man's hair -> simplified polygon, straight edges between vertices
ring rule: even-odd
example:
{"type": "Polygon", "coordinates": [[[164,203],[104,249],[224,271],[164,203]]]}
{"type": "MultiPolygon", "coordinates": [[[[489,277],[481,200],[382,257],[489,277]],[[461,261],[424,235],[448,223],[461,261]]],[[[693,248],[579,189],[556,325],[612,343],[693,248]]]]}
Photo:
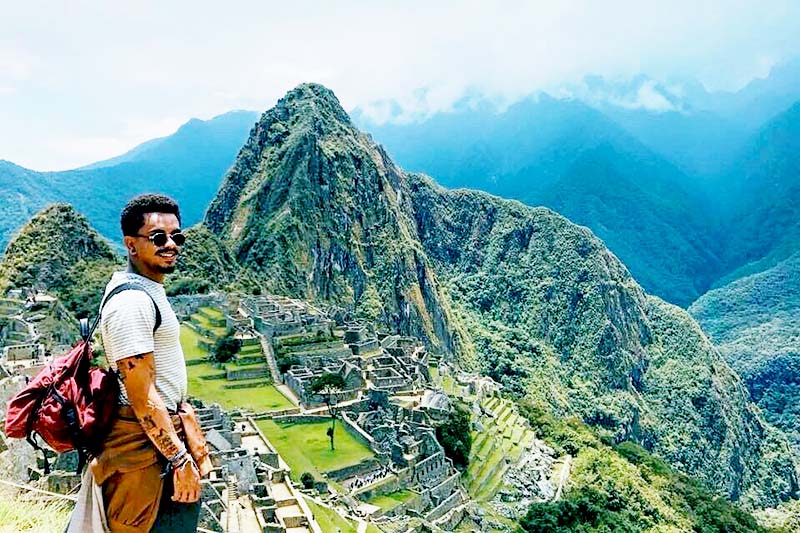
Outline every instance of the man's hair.
{"type": "Polygon", "coordinates": [[[121,228],[124,236],[136,236],[144,223],[144,215],[147,213],[163,213],[176,215],[179,223],[181,222],[181,218],[179,208],[176,202],[171,198],[167,196],[159,194],[142,194],[131,199],[122,210],[121,215],[121,228]]]}

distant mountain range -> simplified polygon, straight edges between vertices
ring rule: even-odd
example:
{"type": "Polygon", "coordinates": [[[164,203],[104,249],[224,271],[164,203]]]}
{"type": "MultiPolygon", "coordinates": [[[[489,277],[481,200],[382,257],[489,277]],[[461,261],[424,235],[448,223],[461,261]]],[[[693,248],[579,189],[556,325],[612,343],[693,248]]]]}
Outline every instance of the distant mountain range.
{"type": "Polygon", "coordinates": [[[232,163],[238,150],[245,140],[258,115],[252,112],[236,111],[205,121],[193,119],[182,126],[172,135],[144,143],[124,155],[78,169],[58,172],[37,172],[23,168],[6,161],[0,162],[0,247],[4,247],[14,233],[35,213],[47,204],[55,202],[68,202],[80,210],[103,236],[117,242],[120,237],[118,215],[126,201],[134,194],[156,190],[170,194],[180,201],[185,226],[189,226],[199,221],[219,185],[220,178],[232,163]]]}
{"type": "Polygon", "coordinates": [[[533,205],[545,205],[594,230],[625,263],[647,290],[685,307],[711,287],[741,275],[758,271],[760,258],[777,255],[762,265],[767,268],[789,253],[797,214],[792,211],[800,154],[796,147],[800,134],[796,101],[800,101],[800,60],[777,66],[768,78],[754,81],[737,93],[709,93],[697,84],[668,85],[643,77],[619,85],[599,78],[588,78],[582,86],[563,91],[572,97],[557,99],[542,93],[501,110],[487,101],[473,100],[458,103],[452,112],[434,114],[421,121],[405,123],[376,123],[365,109],[354,111],[355,122],[374,136],[403,167],[430,174],[446,186],[476,188],[533,205]],[[788,237],[780,240],[769,232],[788,237]]]}
{"type": "MultiPolygon", "coordinates": [[[[790,281],[799,277],[800,214],[800,60],[777,66],[767,78],[755,80],[736,93],[710,93],[697,83],[661,83],[643,76],[623,83],[588,77],[580,87],[567,88],[559,97],[538,94],[502,109],[480,99],[457,102],[453,110],[410,123],[375,123],[363,108],[337,122],[368,130],[383,149],[359,136],[351,138],[356,156],[333,165],[325,172],[366,180],[362,162],[376,150],[388,162],[429,174],[446,187],[479,189],[535,206],[545,206],[592,230],[622,262],[647,292],[692,310],[734,367],[741,371],[754,398],[764,398],[761,390],[796,382],[798,374],[775,374],[767,363],[752,372],[739,362],[752,356],[759,361],[784,360],[783,346],[796,341],[799,326],[784,317],[764,335],[754,333],[764,317],[765,290],[794,294],[790,281]],[[746,327],[731,327],[747,317],[746,327]]],[[[276,236],[291,222],[277,210],[257,228],[246,225],[252,214],[293,197],[310,213],[315,206],[296,192],[318,184],[281,181],[282,173],[301,178],[305,168],[322,162],[304,149],[287,159],[277,142],[302,133],[310,144],[317,124],[307,122],[300,130],[279,120],[257,136],[259,113],[238,111],[206,121],[191,120],[172,135],[145,143],[118,157],[65,172],[35,172],[0,160],[0,246],[4,246],[33,214],[50,202],[70,202],[107,240],[119,241],[118,214],[126,199],[139,192],[158,190],[175,196],[182,205],[185,227],[206,219],[206,225],[194,231],[206,269],[214,266],[217,279],[232,282],[246,272],[251,279],[311,298],[362,295],[357,308],[368,315],[383,314],[398,324],[418,324],[415,332],[445,346],[459,342],[444,335],[449,319],[438,287],[426,282],[431,267],[420,261],[413,247],[403,247],[407,216],[380,205],[366,215],[350,205],[335,224],[298,220],[295,240],[276,236]],[[330,272],[354,267],[342,257],[348,242],[394,242],[379,256],[393,259],[378,268],[368,256],[354,255],[365,275],[327,285],[303,277],[304,268],[324,258],[330,272]],[[391,308],[375,308],[375,299],[382,289],[371,273],[417,263],[420,273],[416,280],[406,279],[404,287],[419,287],[412,301],[393,295],[391,308]],[[266,154],[283,162],[270,176],[244,179],[266,154]],[[375,220],[398,219],[399,234],[374,233],[375,220]],[[242,183],[215,197],[224,175],[229,181],[240,175],[242,183]],[[255,192],[271,180],[281,187],[259,197],[255,192]],[[278,251],[283,259],[273,265],[264,261],[278,251]],[[292,276],[284,270],[296,263],[292,276]]],[[[769,417],[790,432],[780,404],[759,400],[769,417]]],[[[316,196],[319,202],[331,201],[330,190],[316,196]]],[[[399,106],[389,101],[383,106],[399,114],[399,106]]]]}

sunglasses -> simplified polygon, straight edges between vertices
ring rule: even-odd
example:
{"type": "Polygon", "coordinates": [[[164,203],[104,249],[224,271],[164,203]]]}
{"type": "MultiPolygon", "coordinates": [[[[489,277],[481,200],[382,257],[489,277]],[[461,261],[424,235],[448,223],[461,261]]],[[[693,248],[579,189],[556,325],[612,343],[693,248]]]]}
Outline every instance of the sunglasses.
{"type": "Polygon", "coordinates": [[[175,244],[175,245],[180,246],[184,245],[187,237],[180,231],[170,234],[163,231],[157,231],[149,235],[145,235],[137,234],[137,236],[149,239],[155,246],[160,247],[166,245],[170,237],[175,244]]]}

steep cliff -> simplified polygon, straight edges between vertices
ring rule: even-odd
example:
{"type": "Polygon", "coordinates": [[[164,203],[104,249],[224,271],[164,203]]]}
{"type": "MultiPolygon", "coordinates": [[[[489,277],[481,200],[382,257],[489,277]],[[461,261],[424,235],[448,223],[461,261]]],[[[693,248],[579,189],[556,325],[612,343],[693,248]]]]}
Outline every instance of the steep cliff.
{"type": "Polygon", "coordinates": [[[326,301],[349,307],[355,315],[376,320],[396,330],[426,338],[435,350],[466,355],[457,325],[453,323],[446,296],[439,285],[416,238],[412,219],[402,196],[403,173],[369,137],[357,131],[331,91],[321,86],[308,84],[293,90],[260,118],[206,213],[204,225],[230,246],[240,265],[255,273],[266,290],[303,298],[326,301]]]}
{"type": "Polygon", "coordinates": [[[408,183],[420,239],[444,285],[449,289],[456,313],[472,336],[483,370],[505,384],[507,389],[541,407],[565,414],[576,413],[617,442],[631,439],[736,500],[752,503],[773,503],[798,492],[797,470],[785,437],[763,421],[741,381],[685,311],[644,293],[617,258],[589,231],[544,208],[533,208],[473,191],[443,189],[424,176],[413,175],[408,183]]]}

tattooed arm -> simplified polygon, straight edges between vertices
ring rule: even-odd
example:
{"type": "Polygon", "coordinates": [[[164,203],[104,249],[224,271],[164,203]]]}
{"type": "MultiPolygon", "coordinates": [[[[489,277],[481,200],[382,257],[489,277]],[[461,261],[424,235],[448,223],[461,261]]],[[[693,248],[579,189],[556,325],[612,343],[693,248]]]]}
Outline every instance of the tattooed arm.
{"type": "MultiPolygon", "coordinates": [[[[155,364],[153,352],[129,357],[118,361],[118,368],[130,402],[136,416],[148,437],[159,452],[167,458],[171,458],[182,452],[185,454],[186,448],[174,428],[168,411],[155,386],[155,364]]],[[[200,498],[200,477],[193,460],[189,460],[173,472],[175,491],[172,500],[180,502],[193,502],[200,498]]]]}

